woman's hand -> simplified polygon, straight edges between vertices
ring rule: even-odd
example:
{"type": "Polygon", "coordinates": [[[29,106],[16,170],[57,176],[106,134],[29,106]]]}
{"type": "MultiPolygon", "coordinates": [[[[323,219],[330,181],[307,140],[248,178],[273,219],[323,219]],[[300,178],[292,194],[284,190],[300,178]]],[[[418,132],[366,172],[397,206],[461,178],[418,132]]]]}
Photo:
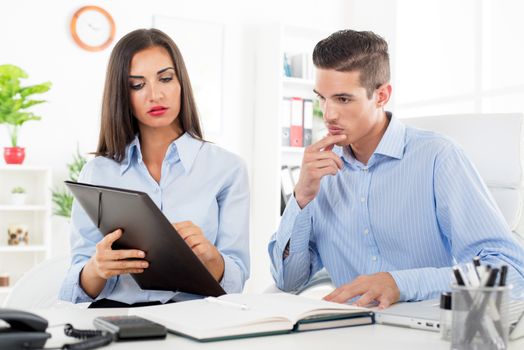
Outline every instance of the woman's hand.
{"type": "Polygon", "coordinates": [[[146,254],[142,251],[133,249],[125,250],[112,250],[112,244],[122,236],[122,229],[117,229],[104,237],[101,241],[97,243],[95,253],[88,261],[81,272],[80,281],[82,287],[86,293],[92,297],[96,297],[102,290],[105,285],[107,279],[116,275],[132,273],[142,273],[149,265],[147,261],[143,260],[146,254]]]}
{"type": "Polygon", "coordinates": [[[190,221],[174,223],[173,225],[180,235],[192,250],[195,254],[217,281],[222,279],[224,271],[224,259],[218,250],[204,235],[200,227],[194,224],[190,221]]]}

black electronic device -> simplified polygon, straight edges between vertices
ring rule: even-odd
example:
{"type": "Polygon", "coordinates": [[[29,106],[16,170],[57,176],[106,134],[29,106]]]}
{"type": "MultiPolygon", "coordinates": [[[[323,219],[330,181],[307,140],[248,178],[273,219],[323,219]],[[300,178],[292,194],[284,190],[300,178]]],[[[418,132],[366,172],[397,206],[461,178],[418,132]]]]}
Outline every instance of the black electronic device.
{"type": "Polygon", "coordinates": [[[0,324],[0,349],[17,349],[42,348],[51,335],[46,332],[48,324],[47,320],[37,315],[24,311],[9,309],[0,309],[0,320],[4,321],[7,327],[3,327],[0,324]]]}
{"type": "Polygon", "coordinates": [[[138,316],[130,315],[121,315],[119,316],[103,316],[95,318],[93,322],[95,328],[113,333],[116,339],[120,341],[125,340],[150,339],[162,339],[166,337],[167,333],[167,329],[162,325],[138,316]]]}
{"type": "MultiPolygon", "coordinates": [[[[46,332],[48,325],[48,321],[37,315],[25,311],[0,308],[0,319],[6,326],[0,324],[0,349],[18,350],[43,349],[46,342],[52,335],[46,332]]],[[[93,349],[110,344],[113,340],[113,335],[109,332],[97,330],[80,330],[76,329],[70,324],[66,324],[64,328],[64,333],[68,336],[81,339],[84,341],[64,345],[60,348],[72,350],[78,349],[84,350],[93,349]]]]}
{"type": "Polygon", "coordinates": [[[113,245],[113,249],[139,249],[145,252],[149,266],[142,274],[130,274],[142,289],[177,291],[207,296],[218,296],[226,294],[224,290],[181,237],[166,217],[151,199],[147,193],[125,189],[74,182],[64,181],[94,224],[104,236],[118,229],[122,229],[123,235],[113,245]]]}

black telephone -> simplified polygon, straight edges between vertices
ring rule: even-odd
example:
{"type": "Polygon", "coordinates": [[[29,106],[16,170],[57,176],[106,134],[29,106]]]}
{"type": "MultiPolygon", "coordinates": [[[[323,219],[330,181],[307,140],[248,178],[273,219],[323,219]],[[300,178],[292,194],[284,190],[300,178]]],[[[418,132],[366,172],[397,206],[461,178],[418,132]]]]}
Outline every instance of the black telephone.
{"type": "Polygon", "coordinates": [[[47,320],[31,313],[17,310],[7,309],[0,309],[0,319],[7,323],[11,327],[2,328],[0,324],[0,349],[19,349],[42,348],[51,335],[45,331],[48,325],[47,320]]]}
{"type": "MultiPolygon", "coordinates": [[[[47,340],[52,335],[46,332],[48,325],[48,321],[37,315],[28,312],[17,310],[0,308],[0,321],[7,323],[8,327],[5,327],[0,324],[0,349],[10,349],[8,350],[22,349],[26,350],[31,349],[43,349],[47,340]]],[[[84,330],[76,330],[68,323],[64,329],[65,334],[76,338],[87,339],[82,342],[62,345],[62,349],[92,349],[109,344],[113,341],[113,334],[104,331],[84,330]]]]}

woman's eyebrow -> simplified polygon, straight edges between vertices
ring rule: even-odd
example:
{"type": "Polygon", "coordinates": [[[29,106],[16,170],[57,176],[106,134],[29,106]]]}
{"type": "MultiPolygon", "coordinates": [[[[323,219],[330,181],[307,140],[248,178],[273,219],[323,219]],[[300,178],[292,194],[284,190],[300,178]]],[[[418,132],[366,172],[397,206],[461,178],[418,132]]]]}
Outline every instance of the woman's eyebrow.
{"type": "MultiPolygon", "coordinates": [[[[174,68],[172,67],[167,67],[162,69],[157,72],[157,75],[161,74],[166,71],[172,69],[174,72],[174,68]]],[[[138,79],[144,79],[144,76],[136,75],[129,75],[129,78],[138,79]]]]}

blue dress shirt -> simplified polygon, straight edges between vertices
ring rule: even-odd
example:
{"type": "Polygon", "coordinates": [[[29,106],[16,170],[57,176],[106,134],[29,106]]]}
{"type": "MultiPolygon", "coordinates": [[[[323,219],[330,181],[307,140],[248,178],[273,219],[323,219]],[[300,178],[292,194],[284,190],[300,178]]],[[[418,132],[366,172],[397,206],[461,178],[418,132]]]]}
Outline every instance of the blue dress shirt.
{"type": "MultiPolygon", "coordinates": [[[[105,157],[97,157],[85,165],[79,178],[79,182],[138,190],[147,193],[171,223],[189,220],[200,227],[208,240],[216,246],[224,258],[225,270],[220,284],[226,292],[241,292],[249,274],[249,187],[246,167],[239,157],[211,143],[200,141],[185,133],[169,146],[162,165],[160,184],[152,178],[143,162],[138,135],[128,146],[124,160],[120,163],[105,157]]],[[[75,201],[72,212],[72,230],[71,234],[72,264],[60,291],[60,298],[74,303],[90,302],[104,298],[131,304],[139,302],[152,301],[166,302],[176,294],[168,291],[142,290],[129,274],[119,275],[108,279],[106,285],[96,299],[89,297],[79,284],[80,272],[88,260],[95,252],[95,245],[104,237],[93,224],[79,204],[75,201]]]]}
{"type": "Polygon", "coordinates": [[[325,267],[336,287],[350,282],[358,276],[385,271],[390,272],[400,291],[400,301],[413,301],[437,297],[440,292],[450,289],[452,278],[451,266],[457,263],[471,262],[473,256],[478,255],[483,263],[493,265],[509,264],[508,283],[512,283],[519,295],[524,289],[524,250],[512,235],[500,211],[478,173],[459,146],[449,139],[436,133],[408,127],[391,117],[389,125],[378,146],[366,165],[359,162],[348,148],[335,147],[333,151],[342,158],[344,166],[336,175],[322,177],[319,194],[301,210],[293,196],[289,201],[278,229],[269,243],[269,252],[272,264],[272,273],[278,287],[286,291],[295,290],[305,285],[317,271],[325,267]],[[283,253],[289,241],[289,256],[283,260],[283,253]]]}

